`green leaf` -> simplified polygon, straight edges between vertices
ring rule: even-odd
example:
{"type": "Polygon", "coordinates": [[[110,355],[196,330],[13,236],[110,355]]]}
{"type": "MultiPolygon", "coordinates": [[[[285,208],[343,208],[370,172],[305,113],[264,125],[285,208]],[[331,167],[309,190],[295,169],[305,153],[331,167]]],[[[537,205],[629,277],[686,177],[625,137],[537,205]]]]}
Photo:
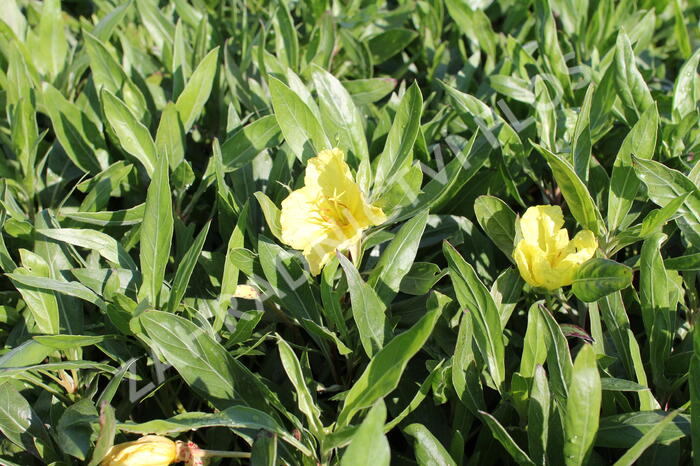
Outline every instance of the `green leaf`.
{"type": "Polygon", "coordinates": [[[199,117],[205,105],[209,98],[217,71],[218,65],[218,55],[219,47],[216,47],[207,54],[202,60],[192,74],[184,89],[178,98],[175,105],[185,132],[189,131],[194,123],[199,117]]]}
{"type": "Polygon", "coordinates": [[[592,450],[594,440],[598,429],[601,403],[601,384],[596,362],[596,355],[592,346],[584,344],[574,362],[569,389],[569,397],[566,404],[565,429],[566,442],[564,448],[564,454],[567,465],[580,465],[585,463],[592,450]]]}
{"type": "Polygon", "coordinates": [[[0,12],[4,22],[11,28],[14,33],[20,40],[24,41],[27,30],[27,21],[17,3],[16,0],[9,0],[0,5],[0,12]]]}
{"type": "Polygon", "coordinates": [[[700,253],[696,253],[678,257],[666,259],[664,262],[664,266],[669,270],[692,271],[700,270],[700,253]]]}
{"type": "Polygon", "coordinates": [[[566,97],[573,97],[572,87],[569,70],[559,42],[556,25],[551,9],[549,0],[535,0],[534,5],[536,21],[536,35],[538,46],[546,68],[558,81],[566,97]]]}
{"type": "Polygon", "coordinates": [[[103,111],[108,122],[115,134],[122,148],[123,149],[142,163],[148,175],[152,176],[158,162],[157,151],[155,144],[148,130],[134,115],[124,102],[106,89],[102,89],[101,96],[103,111]]]}
{"type": "Polygon", "coordinates": [[[98,414],[96,408],[90,399],[83,399],[71,405],[63,412],[56,425],[57,437],[62,450],[66,453],[84,462],[90,448],[90,438],[93,432],[90,423],[94,421],[98,414]]]}
{"type": "Polygon", "coordinates": [[[145,209],[145,204],[140,204],[129,209],[114,211],[88,212],[66,212],[64,216],[78,222],[101,226],[127,226],[140,224],[143,220],[145,209]]]}
{"type": "Polygon", "coordinates": [[[632,466],[650,446],[652,446],[659,436],[683,409],[682,407],[673,411],[666,416],[659,422],[650,429],[621,457],[614,464],[614,466],[632,466]]]}
{"type": "Polygon", "coordinates": [[[75,104],[66,100],[56,88],[48,85],[42,95],[44,105],[51,121],[54,132],[59,143],[73,163],[84,172],[96,174],[107,166],[107,157],[106,144],[100,132],[97,128],[75,104]]]}
{"type": "Polygon", "coordinates": [[[103,41],[109,40],[116,26],[119,25],[130,8],[133,4],[133,0],[127,0],[104,15],[91,31],[93,35],[103,41]]]}
{"type": "Polygon", "coordinates": [[[48,431],[30,404],[15,388],[10,382],[0,383],[0,432],[12,443],[47,463],[59,459],[48,431]]]}
{"type": "Polygon", "coordinates": [[[100,40],[89,33],[84,32],[86,50],[90,60],[90,66],[95,86],[98,92],[105,89],[114,95],[118,95],[138,120],[148,122],[146,101],[142,93],[131,80],[123,69],[100,40]]]}
{"type": "Polygon", "coordinates": [[[96,336],[82,335],[45,335],[41,336],[35,336],[33,339],[45,346],[56,349],[62,350],[66,350],[71,348],[94,345],[103,341],[110,336],[106,335],[96,336]]]}
{"type": "Polygon", "coordinates": [[[25,277],[37,278],[43,281],[51,276],[48,264],[38,255],[25,250],[20,250],[23,266],[15,269],[8,276],[21,295],[35,321],[38,330],[43,333],[50,334],[60,333],[60,315],[57,298],[54,293],[26,282],[25,277]]]}
{"type": "Polygon", "coordinates": [[[158,305],[161,288],[170,254],[174,225],[171,196],[168,173],[168,160],[164,157],[160,157],[147,192],[143,222],[141,226],[139,255],[143,283],[139,291],[140,298],[145,298],[154,306],[158,305]]]}
{"type": "Polygon", "coordinates": [[[14,348],[4,353],[0,358],[0,368],[7,368],[27,366],[39,364],[51,353],[55,350],[51,348],[43,345],[32,339],[28,339],[14,348]]]}
{"type": "Polygon", "coordinates": [[[177,167],[184,158],[185,152],[185,132],[177,110],[173,103],[168,103],[162,113],[156,135],[155,143],[159,157],[165,157],[169,160],[170,168],[173,169],[177,167]]]}
{"type": "Polygon", "coordinates": [[[12,132],[12,148],[21,166],[25,179],[25,184],[29,189],[33,190],[34,174],[38,145],[40,140],[36,118],[36,109],[32,98],[25,98],[20,100],[16,106],[11,120],[12,132]]]}
{"type": "Polygon", "coordinates": [[[437,173],[425,165],[421,167],[431,179],[426,185],[421,188],[421,192],[413,205],[401,210],[399,214],[394,220],[399,221],[410,218],[426,208],[437,211],[449,205],[452,201],[485,164],[491,153],[490,146],[483,145],[484,139],[477,130],[472,137],[464,146],[458,145],[450,147],[455,151],[454,158],[437,173]],[[480,144],[475,144],[478,139],[480,144]]]}
{"type": "Polygon", "coordinates": [[[95,176],[77,185],[77,189],[87,194],[80,204],[80,210],[92,212],[105,209],[112,195],[119,193],[121,185],[126,181],[134,166],[123,161],[119,161],[114,163],[104,170],[95,176]]]}
{"type": "Polygon", "coordinates": [[[244,239],[249,213],[249,203],[246,203],[242,209],[239,217],[228,241],[226,249],[226,253],[223,273],[221,281],[221,286],[220,301],[228,306],[228,302],[235,293],[238,283],[238,279],[240,270],[232,259],[233,250],[244,247],[244,239]]]}
{"type": "Polygon", "coordinates": [[[533,105],[535,102],[535,95],[530,88],[531,85],[529,81],[515,76],[494,74],[494,75],[489,76],[489,83],[494,90],[499,93],[518,101],[533,105]]]}
{"type": "Polygon", "coordinates": [[[547,464],[547,449],[549,433],[550,393],[545,371],[541,365],[537,365],[534,371],[534,375],[531,387],[529,403],[528,404],[528,444],[530,456],[536,464],[547,464]]]}
{"type": "Polygon", "coordinates": [[[599,258],[593,258],[582,265],[576,273],[572,286],[572,290],[576,296],[578,298],[585,302],[593,302],[616,291],[624,289],[631,285],[633,273],[632,269],[624,265],[611,260],[599,258]]]}
{"type": "Polygon", "coordinates": [[[261,429],[256,435],[251,451],[250,466],[274,466],[278,464],[277,441],[277,436],[261,429]]]}
{"type": "Polygon", "coordinates": [[[23,268],[18,268],[13,274],[7,274],[10,279],[17,284],[21,284],[31,290],[54,291],[58,292],[55,296],[60,300],[65,295],[81,299],[101,308],[105,307],[105,302],[91,290],[85,286],[77,282],[71,282],[35,276],[25,272],[23,268]]]}
{"type": "Polygon", "coordinates": [[[677,44],[682,56],[685,58],[689,58],[692,52],[689,35],[685,25],[684,14],[684,10],[679,0],[674,0],[672,1],[674,13],[674,31],[677,44]]]}
{"type": "MultiPolygon", "coordinates": [[[[605,417],[600,420],[600,425],[596,439],[596,446],[607,448],[620,448],[629,449],[647,433],[660,423],[669,413],[662,410],[651,411],[629,412],[605,417]]],[[[668,444],[691,434],[691,426],[689,416],[681,414],[668,423],[656,439],[654,444],[668,444]]]]}
{"type": "Polygon", "coordinates": [[[266,149],[279,145],[281,141],[281,132],[275,116],[269,115],[261,118],[245,126],[237,131],[222,144],[221,149],[223,163],[227,170],[235,170],[243,167],[250,163],[261,152],[266,149]]]}
{"type": "Polygon", "coordinates": [[[550,313],[541,302],[537,302],[537,307],[533,306],[530,311],[536,310],[544,320],[546,329],[547,351],[547,368],[550,380],[550,389],[554,396],[556,402],[561,409],[565,408],[569,399],[569,386],[573,369],[573,365],[567,341],[559,325],[550,313]]]}
{"type": "Polygon", "coordinates": [[[29,366],[19,367],[9,367],[0,369],[0,375],[7,377],[28,376],[27,372],[34,371],[44,371],[48,372],[53,371],[77,370],[81,369],[85,370],[92,369],[109,374],[113,372],[113,368],[108,365],[90,361],[78,360],[74,360],[70,361],[66,361],[53,363],[46,363],[29,366]]]}
{"type": "Polygon", "coordinates": [[[191,246],[182,258],[179,264],[172,283],[172,288],[166,308],[167,312],[175,312],[185,294],[193,272],[202,251],[210,226],[210,222],[207,222],[195,239],[191,246]]]}
{"type": "Polygon", "coordinates": [[[687,60],[681,68],[678,74],[674,85],[672,105],[674,120],[683,118],[688,114],[696,110],[696,103],[699,97],[696,93],[695,89],[696,84],[698,64],[700,63],[700,49],[695,51],[691,57],[687,60]]]}
{"type": "Polygon", "coordinates": [[[42,5],[39,23],[36,29],[36,36],[32,35],[28,37],[28,42],[33,51],[34,59],[37,69],[48,77],[50,81],[54,82],[65,66],[68,52],[68,41],[64,30],[65,26],[61,9],[61,0],[46,0],[42,5]]]}
{"type": "Polygon", "coordinates": [[[304,162],[324,149],[330,149],[331,145],[319,121],[306,103],[295,92],[282,82],[274,77],[270,77],[269,84],[272,104],[277,122],[286,141],[298,158],[304,162]]]}
{"type": "Polygon", "coordinates": [[[255,198],[257,199],[266,221],[269,230],[277,239],[281,241],[281,228],[280,217],[281,213],[280,210],[268,196],[259,191],[254,193],[255,198]]]}
{"type": "Polygon", "coordinates": [[[516,215],[508,205],[497,197],[484,195],[478,197],[474,203],[474,209],[475,215],[479,224],[489,237],[506,256],[510,260],[512,260],[514,245],[516,215]]]}
{"type": "Polygon", "coordinates": [[[666,361],[670,356],[673,337],[675,330],[675,309],[671,309],[670,292],[670,284],[660,251],[660,249],[667,238],[664,233],[657,233],[648,238],[643,244],[641,252],[639,282],[639,294],[641,305],[643,321],[649,343],[650,361],[654,380],[660,380],[665,371],[666,361]]]}
{"type": "Polygon", "coordinates": [[[537,133],[539,136],[541,145],[552,151],[556,150],[557,124],[556,105],[552,102],[547,85],[542,77],[536,76],[534,81],[535,97],[534,107],[536,111],[536,119],[537,133]]]}
{"type": "Polygon", "coordinates": [[[662,208],[650,211],[644,219],[639,234],[640,238],[645,238],[658,231],[670,220],[675,217],[677,212],[685,202],[691,193],[689,192],[671,201],[662,208]]]}
{"type": "Polygon", "coordinates": [[[88,466],[97,466],[106,455],[114,443],[114,439],[116,431],[116,422],[114,409],[106,402],[101,408],[99,420],[100,427],[98,436],[88,466]]]}
{"type": "Polygon", "coordinates": [[[468,125],[474,129],[478,128],[482,135],[494,150],[499,146],[504,156],[518,158],[523,164],[523,169],[528,170],[528,164],[522,142],[517,132],[499,115],[491,108],[475,97],[457,90],[441,82],[442,86],[451,98],[461,119],[468,125]]]}
{"type": "Polygon", "coordinates": [[[305,377],[298,359],[294,352],[287,342],[277,335],[277,343],[281,361],[284,369],[297,394],[297,404],[300,411],[306,415],[309,426],[311,430],[318,439],[322,438],[324,434],[324,428],[320,418],[321,413],[306,383],[305,377]]]}
{"type": "Polygon", "coordinates": [[[396,80],[391,78],[371,78],[367,79],[357,79],[349,81],[341,81],[341,83],[350,94],[356,105],[364,105],[376,102],[380,100],[390,93],[396,86],[396,80]]]}
{"type": "Polygon", "coordinates": [[[505,353],[502,332],[498,310],[488,290],[477,276],[472,266],[464,260],[454,247],[445,241],[443,245],[443,253],[447,260],[450,274],[459,303],[464,309],[472,315],[474,324],[474,335],[478,348],[487,364],[488,370],[496,389],[500,391],[505,378],[504,353],[505,353]]]}
{"type": "Polygon", "coordinates": [[[292,17],[285,2],[278,2],[273,25],[275,29],[275,36],[277,44],[277,55],[287,66],[293,70],[298,70],[299,52],[299,41],[292,17]]]}
{"type": "Polygon", "coordinates": [[[313,70],[313,82],[319,97],[322,123],[331,140],[337,140],[339,146],[347,149],[349,157],[356,167],[362,160],[368,160],[369,154],[364,129],[362,116],[352,99],[351,95],[333,75],[314,65],[313,70]]]}
{"type": "Polygon", "coordinates": [[[236,396],[235,385],[237,380],[235,371],[231,368],[231,355],[217,342],[203,330],[185,319],[166,312],[158,311],[148,311],[137,317],[145,330],[154,348],[170,364],[177,370],[184,381],[191,386],[193,390],[205,399],[222,408],[232,404],[236,396]]]}
{"type": "Polygon", "coordinates": [[[365,352],[370,358],[382,349],[388,330],[386,326],[386,306],[377,293],[371,286],[363,281],[359,273],[352,263],[341,254],[336,253],[347,279],[351,300],[353,317],[365,352]]]}
{"type": "Polygon", "coordinates": [[[691,404],[690,416],[691,428],[691,439],[692,447],[696,452],[700,446],[700,410],[692,408],[696,406],[700,405],[700,327],[694,326],[692,334],[693,353],[691,357],[689,372],[689,396],[691,404]]]}
{"type": "Polygon", "coordinates": [[[594,235],[599,236],[605,231],[601,215],[585,184],[575,173],[573,167],[559,156],[540,146],[533,143],[534,147],[543,155],[550,167],[557,183],[574,217],[582,227],[592,231],[594,235]]]}
{"type": "Polygon", "coordinates": [[[625,117],[629,125],[632,126],[650,106],[654,105],[654,101],[643,77],[636,66],[636,58],[628,37],[623,30],[618,35],[615,50],[615,83],[617,91],[625,111],[625,117]]]}
{"type": "Polygon", "coordinates": [[[613,167],[608,198],[608,211],[607,216],[608,226],[611,231],[616,231],[623,223],[639,190],[640,182],[634,172],[632,165],[631,155],[634,153],[638,158],[650,159],[654,156],[659,116],[655,104],[644,112],[639,120],[632,128],[623,141],[617,154],[613,167]]]}
{"type": "Polygon", "coordinates": [[[341,466],[351,466],[365,464],[370,464],[380,466],[388,466],[390,463],[391,455],[389,443],[383,431],[385,420],[386,422],[386,408],[383,401],[380,400],[374,404],[365,417],[353,436],[348,447],[343,454],[341,461],[341,466]]]}
{"type": "Polygon", "coordinates": [[[263,236],[260,236],[258,243],[259,260],[269,287],[279,299],[283,308],[293,317],[300,320],[308,319],[318,323],[320,319],[320,314],[314,291],[311,285],[309,274],[302,267],[298,258],[263,236]]]}
{"type": "Polygon", "coordinates": [[[384,425],[384,434],[389,432],[400,423],[410,414],[417,409],[429,393],[433,385],[433,381],[441,375],[441,370],[444,360],[442,360],[436,365],[428,376],[423,382],[414,396],[405,408],[388,423],[384,425]]]}
{"type": "Polygon", "coordinates": [[[476,7],[474,3],[467,3],[455,0],[450,0],[445,2],[449,14],[452,20],[454,20],[462,33],[466,35],[470,42],[479,47],[487,57],[487,61],[484,65],[485,70],[493,69],[497,53],[498,37],[494,31],[491,20],[485,12],[481,9],[476,7]]]}
{"type": "Polygon", "coordinates": [[[591,157],[592,143],[591,138],[590,117],[593,93],[595,86],[589,85],[578,115],[572,138],[572,163],[575,172],[582,181],[587,182],[589,173],[589,166],[591,157]]]}
{"type": "Polygon", "coordinates": [[[104,258],[112,263],[136,272],[137,267],[132,258],[116,240],[107,234],[94,230],[85,229],[63,228],[56,229],[36,229],[37,233],[50,238],[77,246],[89,249],[98,253],[104,258]]]}
{"type": "Polygon", "coordinates": [[[433,465],[456,466],[456,463],[444,447],[424,425],[415,423],[404,428],[404,432],[408,435],[414,438],[414,449],[416,458],[418,464],[429,465],[433,465]]]}
{"type": "Polygon", "coordinates": [[[662,164],[651,160],[644,160],[633,156],[633,166],[640,180],[646,185],[649,198],[659,206],[664,207],[675,199],[688,193],[690,194],[678,211],[681,213],[681,217],[677,218],[676,222],[691,243],[700,248],[700,191],[691,180],[680,172],[669,168],[662,164]]]}
{"type": "Polygon", "coordinates": [[[306,330],[334,344],[340,355],[345,356],[354,352],[343,343],[336,334],[327,328],[316,323],[308,319],[303,319],[303,323],[306,330]]]}
{"type": "Polygon", "coordinates": [[[131,359],[124,363],[112,376],[110,380],[99,396],[96,402],[97,406],[107,406],[111,403],[119,388],[119,387],[125,376],[131,367],[136,361],[136,359],[131,359]]]}
{"type": "Polygon", "coordinates": [[[423,262],[414,262],[406,275],[402,278],[399,289],[401,293],[417,296],[422,296],[428,294],[433,287],[446,273],[440,269],[440,267],[433,263],[423,262]]]}
{"type": "Polygon", "coordinates": [[[537,367],[546,361],[549,348],[547,334],[547,325],[538,309],[539,303],[533,303],[527,314],[527,326],[525,334],[519,372],[524,378],[531,378],[535,373],[537,367]]]}
{"type": "Polygon", "coordinates": [[[409,29],[397,28],[393,28],[384,31],[370,38],[368,42],[368,47],[372,54],[372,60],[374,64],[380,64],[397,54],[406,48],[418,35],[415,31],[409,29]]]}
{"type": "Polygon", "coordinates": [[[397,178],[402,168],[412,153],[413,146],[419,131],[423,104],[423,97],[416,82],[406,90],[401,100],[387,137],[383,152],[378,158],[376,164],[374,183],[372,194],[372,199],[378,199],[397,178]]]}
{"type": "Polygon", "coordinates": [[[358,411],[372,405],[379,399],[384,397],[393,391],[397,386],[409,360],[421,349],[430,335],[440,315],[438,308],[429,311],[415,324],[408,330],[396,336],[373,357],[361,375],[348,392],[337,420],[337,428],[346,426],[358,411]]]}
{"type": "MultiPolygon", "coordinates": [[[[452,371],[451,370],[452,381],[455,391],[460,400],[469,410],[473,415],[478,415],[478,411],[486,409],[486,405],[480,380],[480,370],[477,366],[472,342],[473,340],[473,323],[474,319],[471,313],[462,313],[457,341],[455,347],[452,371]]],[[[442,295],[436,293],[437,299],[446,298],[442,295]]]]}
{"type": "Polygon", "coordinates": [[[153,420],[141,423],[127,422],[116,424],[119,430],[126,432],[161,435],[187,432],[208,427],[227,427],[236,430],[240,429],[263,430],[276,433],[284,441],[298,449],[307,456],[311,455],[310,450],[300,442],[291,434],[282,429],[274,419],[264,412],[245,406],[233,406],[216,413],[190,412],[176,415],[168,419],[160,420],[153,420]]]}
{"type": "Polygon", "coordinates": [[[650,389],[643,385],[627,380],[611,377],[605,377],[601,379],[601,384],[602,390],[607,391],[634,392],[646,391],[650,389]]]}
{"type": "Polygon", "coordinates": [[[381,255],[368,281],[384,304],[388,306],[399,291],[402,280],[411,269],[428,219],[428,211],[424,210],[403,225],[381,255]]]}
{"type": "Polygon", "coordinates": [[[339,332],[345,340],[348,340],[349,331],[341,305],[342,296],[337,292],[334,286],[336,273],[339,265],[339,261],[335,258],[324,267],[321,277],[321,287],[322,311],[329,324],[339,332]]]}
{"type": "Polygon", "coordinates": [[[481,418],[485,423],[494,437],[505,449],[519,465],[535,465],[529,457],[517,444],[515,441],[497,419],[488,413],[481,410],[481,418]]]}

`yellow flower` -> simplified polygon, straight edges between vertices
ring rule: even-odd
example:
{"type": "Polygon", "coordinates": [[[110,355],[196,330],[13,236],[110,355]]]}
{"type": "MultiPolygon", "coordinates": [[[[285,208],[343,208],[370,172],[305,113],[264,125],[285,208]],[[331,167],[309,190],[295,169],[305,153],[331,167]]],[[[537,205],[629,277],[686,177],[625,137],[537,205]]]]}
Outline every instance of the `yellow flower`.
{"type": "Polygon", "coordinates": [[[564,222],[563,215],[560,207],[556,206],[543,205],[528,208],[519,223],[520,233],[520,239],[513,254],[521,275],[526,282],[534,287],[554,290],[571,284],[578,268],[585,262],[592,258],[598,245],[594,234],[588,230],[579,231],[570,242],[567,230],[563,228],[564,222]]]}
{"type": "Polygon", "coordinates": [[[326,263],[331,260],[336,250],[356,250],[359,246],[363,231],[371,226],[380,224],[386,221],[386,216],[380,208],[367,203],[359,187],[354,180],[349,168],[344,159],[344,152],[339,149],[322,150],[316,157],[309,159],[306,169],[304,180],[305,186],[292,192],[282,203],[280,222],[282,241],[295,249],[302,251],[309,264],[312,274],[317,275],[326,263]]]}
{"type": "Polygon", "coordinates": [[[154,435],[147,435],[135,441],[127,442],[112,446],[102,461],[100,466],[166,466],[177,460],[178,454],[178,449],[176,443],[165,437],[154,435]]]}

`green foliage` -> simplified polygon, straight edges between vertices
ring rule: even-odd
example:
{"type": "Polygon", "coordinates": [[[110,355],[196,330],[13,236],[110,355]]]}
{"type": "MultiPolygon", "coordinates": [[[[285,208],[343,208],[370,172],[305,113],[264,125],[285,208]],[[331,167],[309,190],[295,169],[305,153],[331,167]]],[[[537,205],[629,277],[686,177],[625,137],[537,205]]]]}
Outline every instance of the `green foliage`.
{"type": "MultiPolygon", "coordinates": [[[[700,464],[700,228],[700,52],[699,7],[696,1],[433,0],[380,2],[174,0],[2,0],[0,8],[0,196],[0,464],[99,465],[112,446],[150,433],[196,443],[212,456],[210,464],[298,465],[415,464],[700,464]],[[381,208],[387,220],[362,231],[362,241],[332,252],[320,274],[313,276],[302,253],[288,246],[289,218],[284,215],[288,194],[304,186],[307,163],[323,149],[340,148],[365,201],[381,208]],[[569,238],[585,228],[597,237],[596,255],[577,268],[572,285],[547,292],[524,283],[512,254],[520,241],[518,224],[527,207],[543,204],[561,205],[569,238]]],[[[347,210],[340,192],[332,192],[333,207],[319,206],[316,227],[347,210]]]]}

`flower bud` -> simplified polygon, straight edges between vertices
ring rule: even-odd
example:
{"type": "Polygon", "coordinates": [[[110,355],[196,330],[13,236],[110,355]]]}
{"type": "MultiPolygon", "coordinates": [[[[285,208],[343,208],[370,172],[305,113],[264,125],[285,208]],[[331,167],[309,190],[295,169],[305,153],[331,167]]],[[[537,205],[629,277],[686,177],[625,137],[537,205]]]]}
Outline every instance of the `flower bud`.
{"type": "Polygon", "coordinates": [[[177,460],[178,454],[177,447],[175,442],[165,437],[154,435],[147,435],[135,441],[127,442],[113,446],[102,461],[100,466],[166,466],[177,460]]]}

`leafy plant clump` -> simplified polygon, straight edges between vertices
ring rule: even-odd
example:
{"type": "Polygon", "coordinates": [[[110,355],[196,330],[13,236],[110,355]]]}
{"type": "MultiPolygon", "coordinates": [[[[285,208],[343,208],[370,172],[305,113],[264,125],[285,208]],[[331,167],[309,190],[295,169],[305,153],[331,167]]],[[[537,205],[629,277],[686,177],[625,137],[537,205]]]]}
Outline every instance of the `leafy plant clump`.
{"type": "Polygon", "coordinates": [[[693,326],[700,312],[700,113],[700,5],[693,1],[532,0],[302,1],[176,0],[2,0],[0,8],[0,206],[0,464],[166,465],[172,462],[269,465],[508,464],[700,464],[700,332],[693,326]]]}

